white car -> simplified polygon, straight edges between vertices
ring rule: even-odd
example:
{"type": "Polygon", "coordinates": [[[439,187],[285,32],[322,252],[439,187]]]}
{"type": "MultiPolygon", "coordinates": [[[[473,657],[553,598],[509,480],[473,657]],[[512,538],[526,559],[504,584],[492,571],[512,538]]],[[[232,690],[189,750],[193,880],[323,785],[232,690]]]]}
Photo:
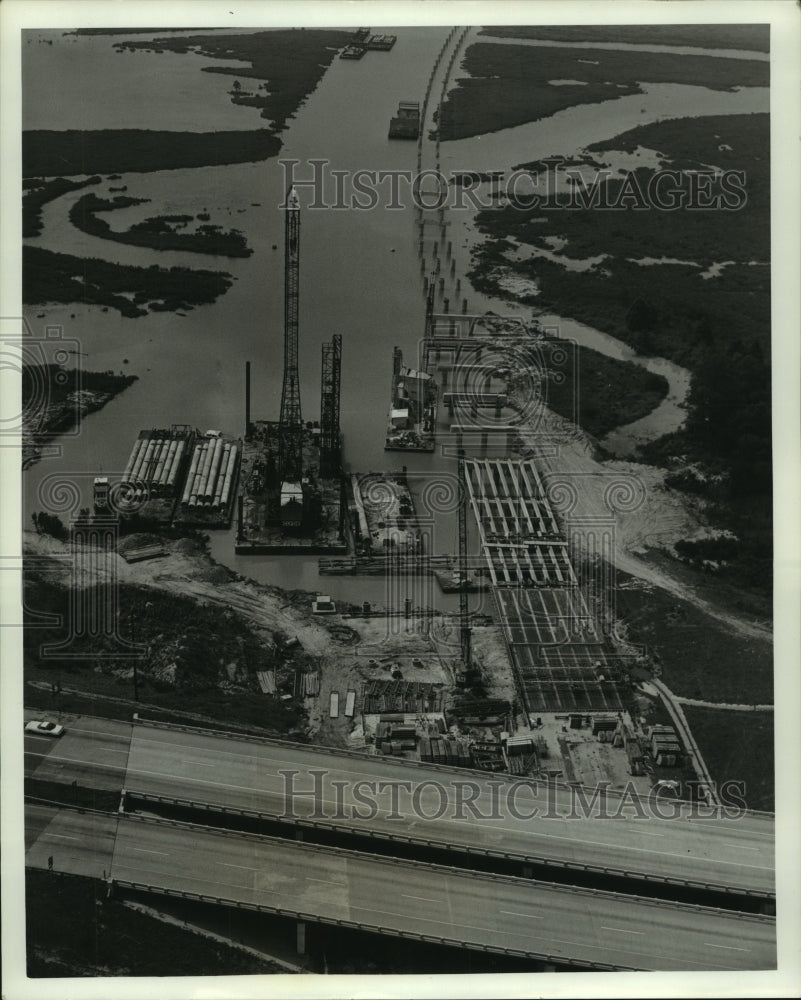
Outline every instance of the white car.
{"type": "Polygon", "coordinates": [[[25,731],[47,736],[56,737],[60,737],[65,732],[65,728],[61,725],[47,720],[32,720],[26,724],[25,731]]]}

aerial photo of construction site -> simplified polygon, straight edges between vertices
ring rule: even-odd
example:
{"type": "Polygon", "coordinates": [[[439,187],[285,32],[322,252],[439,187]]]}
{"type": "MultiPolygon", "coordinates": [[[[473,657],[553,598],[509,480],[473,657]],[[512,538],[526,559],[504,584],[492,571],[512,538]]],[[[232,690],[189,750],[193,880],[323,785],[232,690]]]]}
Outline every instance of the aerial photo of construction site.
{"type": "Polygon", "coordinates": [[[769,42],[767,24],[361,27],[24,28],[22,32],[22,371],[23,613],[25,960],[29,978],[528,972],[539,996],[548,972],[768,972],[777,968],[773,726],[769,42]]]}

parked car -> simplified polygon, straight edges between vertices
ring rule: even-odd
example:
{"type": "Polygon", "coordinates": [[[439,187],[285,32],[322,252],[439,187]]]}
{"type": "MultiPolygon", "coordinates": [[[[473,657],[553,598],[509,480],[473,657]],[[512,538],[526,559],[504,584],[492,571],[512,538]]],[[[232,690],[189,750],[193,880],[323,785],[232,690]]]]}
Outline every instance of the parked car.
{"type": "Polygon", "coordinates": [[[66,729],[61,725],[51,721],[45,720],[32,720],[26,724],[25,731],[47,736],[58,737],[62,736],[66,729]]]}

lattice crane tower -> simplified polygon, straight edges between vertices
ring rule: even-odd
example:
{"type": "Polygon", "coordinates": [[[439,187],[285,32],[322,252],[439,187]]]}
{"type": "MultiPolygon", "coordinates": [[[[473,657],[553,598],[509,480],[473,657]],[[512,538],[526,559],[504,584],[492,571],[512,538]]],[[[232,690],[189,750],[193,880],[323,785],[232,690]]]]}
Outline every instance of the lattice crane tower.
{"type": "Polygon", "coordinates": [[[300,233],[300,203],[296,192],[293,186],[287,193],[285,225],[284,345],[284,366],[279,431],[279,474],[282,483],[300,483],[302,478],[302,447],[303,433],[298,366],[299,265],[300,233]]]}

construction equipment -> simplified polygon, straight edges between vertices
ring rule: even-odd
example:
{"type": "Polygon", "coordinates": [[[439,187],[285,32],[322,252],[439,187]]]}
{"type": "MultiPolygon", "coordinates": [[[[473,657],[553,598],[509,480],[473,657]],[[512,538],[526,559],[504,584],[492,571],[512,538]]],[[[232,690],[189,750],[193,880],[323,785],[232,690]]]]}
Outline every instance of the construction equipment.
{"type": "Polygon", "coordinates": [[[323,343],[322,348],[320,443],[320,475],[325,478],[334,478],[339,475],[341,442],[340,425],[340,398],[342,339],[340,334],[334,334],[330,343],[323,343]]]}
{"type": "Polygon", "coordinates": [[[284,334],[284,365],[279,430],[279,473],[282,484],[300,484],[302,479],[302,423],[298,365],[299,268],[300,230],[300,202],[294,187],[287,192],[285,226],[284,334]]]}

